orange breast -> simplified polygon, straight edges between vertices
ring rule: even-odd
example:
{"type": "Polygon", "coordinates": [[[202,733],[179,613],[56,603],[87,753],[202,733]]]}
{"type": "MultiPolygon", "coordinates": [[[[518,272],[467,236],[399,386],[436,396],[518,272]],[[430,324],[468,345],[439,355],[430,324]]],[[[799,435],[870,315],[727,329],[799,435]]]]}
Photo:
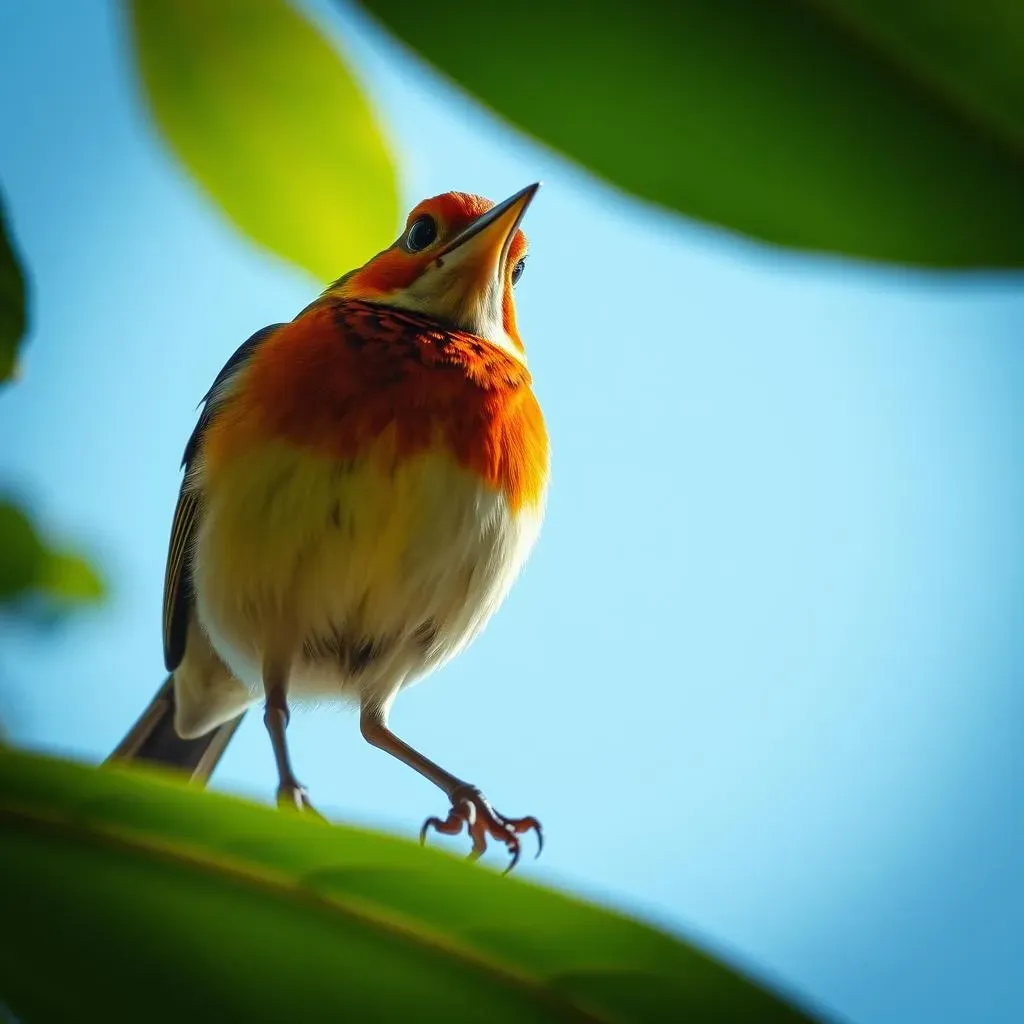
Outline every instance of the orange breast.
{"type": "Polygon", "coordinates": [[[356,457],[367,449],[368,443],[392,430],[396,455],[404,458],[442,443],[460,464],[475,471],[488,484],[505,492],[513,509],[537,503],[543,494],[549,462],[547,430],[526,369],[518,360],[472,334],[444,329],[416,315],[354,301],[338,301],[316,306],[263,342],[238,381],[238,386],[211,423],[202,447],[208,471],[215,472],[219,463],[268,439],[286,440],[298,447],[340,459],[356,457]]]}

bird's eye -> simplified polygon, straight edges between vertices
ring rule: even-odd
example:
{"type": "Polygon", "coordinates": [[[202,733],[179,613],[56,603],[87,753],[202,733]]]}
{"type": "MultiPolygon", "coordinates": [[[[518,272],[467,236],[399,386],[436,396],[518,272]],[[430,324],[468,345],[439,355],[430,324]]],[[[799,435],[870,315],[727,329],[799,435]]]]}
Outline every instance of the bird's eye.
{"type": "Polygon", "coordinates": [[[437,225],[433,218],[427,215],[423,215],[413,222],[408,231],[406,242],[408,249],[412,252],[418,252],[427,248],[437,238],[437,225]]]}
{"type": "Polygon", "coordinates": [[[525,268],[526,259],[524,257],[518,261],[513,269],[511,277],[511,282],[513,286],[516,284],[521,277],[525,268]]]}

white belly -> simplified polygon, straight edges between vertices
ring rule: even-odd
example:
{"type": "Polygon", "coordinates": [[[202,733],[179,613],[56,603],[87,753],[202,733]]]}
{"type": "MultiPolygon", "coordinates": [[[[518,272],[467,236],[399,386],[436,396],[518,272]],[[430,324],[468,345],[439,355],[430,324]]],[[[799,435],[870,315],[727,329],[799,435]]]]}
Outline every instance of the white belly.
{"type": "Polygon", "coordinates": [[[507,594],[538,534],[543,506],[513,513],[506,499],[440,450],[396,461],[382,445],[372,457],[339,463],[283,446],[238,460],[218,474],[214,488],[196,474],[206,504],[195,548],[195,583],[198,617],[218,654],[254,695],[262,691],[262,669],[267,658],[288,666],[288,694],[298,697],[389,700],[404,685],[450,658],[477,634],[507,594]]]}

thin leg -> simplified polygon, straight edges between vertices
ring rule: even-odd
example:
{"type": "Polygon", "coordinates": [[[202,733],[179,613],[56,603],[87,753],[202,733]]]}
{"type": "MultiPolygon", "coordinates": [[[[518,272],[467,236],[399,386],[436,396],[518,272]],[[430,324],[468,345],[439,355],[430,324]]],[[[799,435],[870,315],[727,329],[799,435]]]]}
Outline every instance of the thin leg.
{"type": "Polygon", "coordinates": [[[298,809],[324,820],[311,804],[306,790],[296,777],[291,764],[286,735],[286,731],[290,718],[284,678],[276,674],[265,672],[264,684],[266,695],[264,721],[273,747],[279,778],[277,801],[279,807],[298,809]]]}
{"type": "Polygon", "coordinates": [[[362,734],[369,743],[397,758],[438,786],[451,800],[452,806],[446,818],[429,817],[421,828],[421,842],[425,841],[427,832],[431,828],[448,835],[458,834],[465,826],[473,843],[470,859],[475,860],[486,851],[488,836],[504,843],[512,858],[506,872],[510,871],[518,862],[521,852],[520,835],[532,830],[538,835],[538,856],[544,843],[540,823],[533,817],[507,818],[492,808],[479,789],[446,771],[391,732],[387,725],[385,706],[366,703],[361,709],[360,726],[362,734]]]}

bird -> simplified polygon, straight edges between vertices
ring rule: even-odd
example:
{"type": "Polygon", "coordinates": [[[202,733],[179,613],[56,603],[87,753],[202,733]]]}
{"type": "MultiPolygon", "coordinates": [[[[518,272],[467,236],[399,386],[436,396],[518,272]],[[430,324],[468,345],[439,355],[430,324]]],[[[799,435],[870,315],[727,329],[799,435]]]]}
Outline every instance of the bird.
{"type": "Polygon", "coordinates": [[[450,802],[443,816],[428,816],[420,833],[468,834],[474,860],[494,841],[504,845],[512,867],[519,861],[522,835],[536,833],[538,855],[544,839],[537,818],[501,815],[477,787],[444,769],[391,731],[388,716],[397,695],[453,658],[475,638],[502,603],[535,545],[544,516],[550,469],[549,437],[518,330],[513,291],[526,266],[527,242],[520,224],[540,185],[538,181],[497,204],[471,193],[447,192],[418,203],[397,240],[362,266],[339,277],[293,319],[257,330],[228,360],[200,404],[198,421],[186,444],[166,563],[163,605],[163,647],[167,678],[107,762],[148,761],[178,768],[204,786],[249,707],[262,701],[266,728],[277,766],[277,805],[320,817],[294,770],[286,732],[293,702],[341,702],[357,706],[364,740],[408,765],[442,790],[450,802]]]}

